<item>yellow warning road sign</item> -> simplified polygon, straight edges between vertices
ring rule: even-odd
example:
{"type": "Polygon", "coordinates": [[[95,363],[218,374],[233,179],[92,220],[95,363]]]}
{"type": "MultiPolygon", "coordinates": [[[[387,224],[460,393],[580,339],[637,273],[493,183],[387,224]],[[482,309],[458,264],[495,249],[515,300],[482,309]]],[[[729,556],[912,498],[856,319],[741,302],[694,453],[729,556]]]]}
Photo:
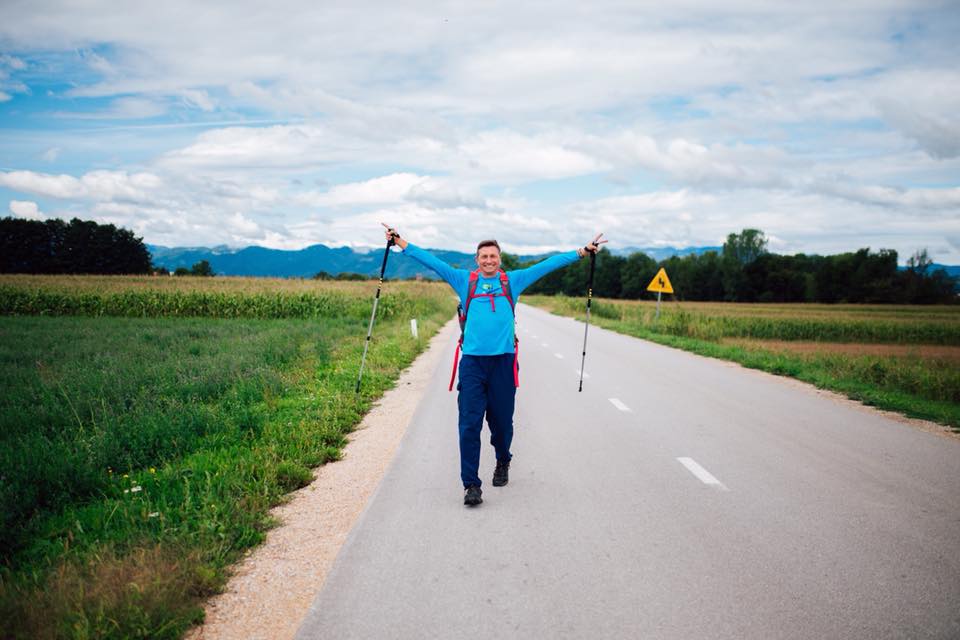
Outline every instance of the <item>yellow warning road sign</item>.
{"type": "Polygon", "coordinates": [[[650,283],[647,288],[648,291],[659,292],[673,294],[674,292],[672,286],[664,268],[662,267],[650,283]]]}

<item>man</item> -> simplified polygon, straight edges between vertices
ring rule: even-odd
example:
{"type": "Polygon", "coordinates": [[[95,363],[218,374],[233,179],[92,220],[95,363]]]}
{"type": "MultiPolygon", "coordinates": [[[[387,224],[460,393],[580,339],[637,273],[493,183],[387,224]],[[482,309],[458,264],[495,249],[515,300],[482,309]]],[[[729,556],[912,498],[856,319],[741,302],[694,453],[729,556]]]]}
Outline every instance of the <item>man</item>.
{"type": "Polygon", "coordinates": [[[388,241],[391,237],[404,253],[434,271],[454,289],[461,302],[463,332],[461,338],[462,357],[459,363],[458,405],[461,478],[465,490],[464,505],[475,506],[482,503],[481,481],[479,477],[480,435],[485,415],[490,431],[490,443],[495,448],[497,462],[492,482],[495,487],[507,485],[510,462],[516,387],[518,383],[514,311],[513,307],[520,294],[539,278],[598,250],[599,245],[605,243],[600,234],[584,248],[557,255],[530,267],[505,274],[501,269],[501,251],[496,239],[479,242],[475,259],[478,269],[473,272],[453,268],[426,251],[406,241],[391,227],[383,223],[388,241]]]}

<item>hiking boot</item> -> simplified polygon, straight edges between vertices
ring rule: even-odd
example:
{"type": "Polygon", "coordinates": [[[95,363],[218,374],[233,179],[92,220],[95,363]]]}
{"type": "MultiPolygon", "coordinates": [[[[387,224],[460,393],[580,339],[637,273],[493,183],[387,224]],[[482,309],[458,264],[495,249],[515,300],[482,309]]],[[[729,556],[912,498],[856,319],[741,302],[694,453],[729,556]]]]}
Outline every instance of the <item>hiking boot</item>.
{"type": "Polygon", "coordinates": [[[510,463],[510,460],[503,462],[498,461],[494,473],[492,482],[493,486],[503,486],[507,484],[509,479],[508,475],[510,463]]]}
{"type": "Polygon", "coordinates": [[[482,492],[479,486],[471,486],[466,488],[464,498],[464,505],[469,506],[476,506],[483,502],[482,497],[482,492]]]}

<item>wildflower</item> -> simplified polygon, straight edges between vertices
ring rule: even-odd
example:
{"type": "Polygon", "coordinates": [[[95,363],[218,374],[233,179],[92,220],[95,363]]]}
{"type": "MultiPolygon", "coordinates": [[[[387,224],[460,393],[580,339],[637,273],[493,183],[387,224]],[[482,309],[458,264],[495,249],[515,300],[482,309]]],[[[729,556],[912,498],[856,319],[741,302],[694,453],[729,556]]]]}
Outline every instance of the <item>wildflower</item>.
{"type": "Polygon", "coordinates": [[[130,491],[134,493],[142,491],[142,487],[138,485],[138,486],[131,487],[130,491]]]}
{"type": "Polygon", "coordinates": [[[151,474],[155,474],[156,473],[156,469],[152,467],[151,466],[150,470],[149,470],[151,474]]]}
{"type": "Polygon", "coordinates": [[[148,514],[148,518],[155,518],[159,516],[159,512],[150,512],[152,513],[148,514]]]}

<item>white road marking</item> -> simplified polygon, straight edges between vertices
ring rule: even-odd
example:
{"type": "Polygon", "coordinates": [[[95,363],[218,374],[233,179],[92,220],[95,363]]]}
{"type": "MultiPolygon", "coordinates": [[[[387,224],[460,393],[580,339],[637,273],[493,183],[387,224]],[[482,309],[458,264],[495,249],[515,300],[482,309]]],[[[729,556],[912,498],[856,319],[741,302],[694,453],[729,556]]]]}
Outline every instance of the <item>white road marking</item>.
{"type": "Polygon", "coordinates": [[[632,410],[623,403],[617,398],[609,398],[609,401],[619,410],[625,412],[631,412],[632,410]]]}
{"type": "Polygon", "coordinates": [[[555,353],[555,356],[560,359],[563,359],[564,357],[563,355],[559,353],[555,353]]]}
{"type": "Polygon", "coordinates": [[[549,344],[547,343],[542,343],[542,347],[544,348],[548,348],[549,346],[549,344]]]}
{"type": "MultiPolygon", "coordinates": [[[[584,372],[582,374],[583,378],[589,378],[590,376],[590,375],[584,372]]],[[[579,369],[576,370],[577,375],[581,375],[581,370],[579,369]]]]}
{"type": "Polygon", "coordinates": [[[694,475],[705,484],[717,487],[724,491],[728,491],[727,487],[720,482],[720,481],[692,459],[687,457],[675,458],[694,475]]]}

